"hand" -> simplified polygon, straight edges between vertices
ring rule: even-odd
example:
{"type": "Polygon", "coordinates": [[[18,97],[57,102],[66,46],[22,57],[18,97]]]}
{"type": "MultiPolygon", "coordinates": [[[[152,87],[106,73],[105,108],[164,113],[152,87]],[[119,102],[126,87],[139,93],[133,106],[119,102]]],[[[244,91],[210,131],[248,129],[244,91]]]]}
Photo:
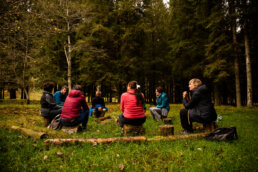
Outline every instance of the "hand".
{"type": "Polygon", "coordinates": [[[186,98],[187,94],[188,95],[187,91],[184,91],[183,94],[183,98],[186,98]]]}
{"type": "Polygon", "coordinates": [[[102,109],[102,107],[100,107],[99,106],[98,111],[101,111],[102,109]]]}

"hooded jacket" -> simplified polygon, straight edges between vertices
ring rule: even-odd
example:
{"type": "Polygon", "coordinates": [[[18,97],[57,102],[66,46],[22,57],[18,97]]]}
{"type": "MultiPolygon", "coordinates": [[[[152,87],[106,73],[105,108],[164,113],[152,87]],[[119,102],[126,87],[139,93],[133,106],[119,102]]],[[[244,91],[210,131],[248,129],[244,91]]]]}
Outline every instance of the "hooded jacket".
{"type": "Polygon", "coordinates": [[[211,101],[211,97],[209,93],[208,89],[206,85],[202,85],[198,87],[192,92],[192,96],[189,102],[188,103],[186,99],[183,99],[183,103],[185,107],[185,108],[189,110],[189,117],[191,121],[194,121],[202,123],[207,123],[216,120],[217,116],[214,106],[211,101]]]}
{"type": "Polygon", "coordinates": [[[50,116],[50,111],[52,110],[61,108],[61,107],[57,105],[54,98],[53,97],[52,93],[49,92],[45,90],[44,89],[43,94],[40,101],[41,107],[41,114],[43,117],[47,117],[50,116]]]}
{"type": "Polygon", "coordinates": [[[89,110],[87,103],[86,103],[84,95],[82,95],[81,91],[77,90],[71,90],[68,96],[67,97],[65,102],[63,108],[61,116],[63,118],[67,118],[69,119],[76,118],[80,117],[80,114],[81,110],[89,110]]]}
{"type": "Polygon", "coordinates": [[[157,106],[155,107],[160,108],[164,108],[168,110],[169,112],[170,108],[169,103],[167,96],[165,92],[162,92],[157,98],[157,106]]]}

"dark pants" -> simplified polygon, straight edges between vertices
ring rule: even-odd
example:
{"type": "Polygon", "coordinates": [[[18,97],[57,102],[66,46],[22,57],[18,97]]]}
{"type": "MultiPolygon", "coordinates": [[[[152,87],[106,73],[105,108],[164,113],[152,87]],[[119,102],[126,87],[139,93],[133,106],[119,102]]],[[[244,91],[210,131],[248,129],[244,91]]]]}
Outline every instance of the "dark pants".
{"type": "Polygon", "coordinates": [[[123,128],[124,124],[134,125],[138,126],[136,125],[141,125],[146,121],[146,117],[140,118],[136,118],[132,119],[130,118],[126,118],[123,116],[123,112],[121,115],[120,113],[119,120],[120,121],[118,121],[120,125],[121,128],[123,128]]]}
{"type": "Polygon", "coordinates": [[[65,126],[76,126],[80,124],[81,123],[82,123],[82,127],[83,127],[85,128],[88,121],[89,115],[89,111],[87,110],[82,110],[80,114],[80,117],[79,117],[72,121],[65,121],[61,120],[62,125],[65,126]]]}
{"type": "Polygon", "coordinates": [[[192,132],[193,131],[192,127],[192,123],[189,118],[188,114],[188,110],[184,109],[181,109],[180,112],[181,125],[183,129],[189,132],[192,132]]]}
{"type": "Polygon", "coordinates": [[[50,110],[49,114],[47,115],[49,116],[42,116],[47,119],[48,119],[48,123],[50,124],[54,117],[58,115],[59,113],[60,115],[62,111],[62,107],[61,107],[54,109],[50,110]]]}

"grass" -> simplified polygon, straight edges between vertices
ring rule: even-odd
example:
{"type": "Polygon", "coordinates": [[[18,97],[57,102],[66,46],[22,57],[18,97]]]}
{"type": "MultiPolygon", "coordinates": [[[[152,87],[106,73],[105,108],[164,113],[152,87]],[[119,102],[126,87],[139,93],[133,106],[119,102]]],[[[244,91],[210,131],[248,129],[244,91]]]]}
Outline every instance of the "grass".
{"type": "MultiPolygon", "coordinates": [[[[258,150],[257,137],[258,108],[237,108],[229,106],[222,106],[216,107],[217,113],[224,118],[218,124],[219,127],[224,126],[236,126],[239,137],[239,139],[232,142],[217,142],[207,141],[203,139],[189,139],[166,142],[136,143],[124,143],[102,144],[97,145],[85,144],[69,146],[45,146],[41,140],[34,140],[8,129],[13,125],[23,126],[38,131],[43,131],[47,132],[50,138],[80,138],[119,137],[121,132],[118,124],[112,121],[102,124],[98,124],[91,117],[89,120],[87,131],[78,134],[70,135],[61,131],[55,131],[44,128],[40,115],[40,105],[36,104],[30,105],[1,104],[0,107],[0,165],[1,171],[258,171],[258,161],[257,154],[258,150]],[[57,152],[63,152],[59,156],[57,152]]],[[[147,109],[147,120],[144,125],[147,137],[153,137],[157,136],[158,126],[163,123],[153,121],[147,109]]],[[[173,104],[168,115],[174,117],[175,134],[182,130],[180,126],[179,111],[182,105],[173,104]]],[[[120,112],[118,104],[108,104],[109,111],[108,114],[114,118],[118,117],[120,112]]],[[[149,109],[149,104],[146,108],[149,109]]]]}

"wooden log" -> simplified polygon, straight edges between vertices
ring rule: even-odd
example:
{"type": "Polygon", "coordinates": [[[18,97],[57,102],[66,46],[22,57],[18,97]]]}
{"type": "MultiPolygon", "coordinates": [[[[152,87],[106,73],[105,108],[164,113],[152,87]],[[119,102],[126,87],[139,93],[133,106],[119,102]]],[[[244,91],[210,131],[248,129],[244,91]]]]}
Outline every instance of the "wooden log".
{"type": "Polygon", "coordinates": [[[210,122],[212,123],[204,124],[203,123],[203,127],[205,131],[206,132],[210,132],[214,130],[215,130],[216,126],[215,127],[215,122],[210,122]]]}
{"type": "Polygon", "coordinates": [[[124,124],[123,130],[123,134],[127,135],[125,134],[130,134],[134,135],[141,134],[145,133],[145,128],[141,125],[137,126],[133,125],[124,124]]]}
{"type": "Polygon", "coordinates": [[[164,124],[172,124],[172,118],[168,117],[169,118],[164,118],[163,120],[164,124]]]}
{"type": "Polygon", "coordinates": [[[172,125],[163,125],[159,126],[159,129],[158,130],[160,135],[164,136],[173,135],[174,135],[174,126],[172,125]]]}
{"type": "Polygon", "coordinates": [[[105,120],[106,119],[110,119],[112,117],[110,115],[106,115],[108,116],[102,117],[95,119],[96,122],[100,122],[105,120]]]}
{"type": "Polygon", "coordinates": [[[127,137],[109,138],[97,138],[81,139],[77,138],[71,139],[48,139],[44,141],[44,144],[48,145],[52,144],[59,145],[71,145],[85,143],[89,143],[93,145],[102,144],[108,144],[116,142],[124,142],[128,143],[132,142],[136,142],[140,143],[145,142],[164,141],[172,141],[180,139],[194,139],[201,138],[205,137],[207,133],[198,133],[196,134],[183,135],[173,136],[159,136],[152,138],[146,138],[145,136],[127,137]]]}
{"type": "Polygon", "coordinates": [[[80,126],[70,126],[72,127],[66,126],[62,126],[62,131],[63,131],[70,134],[74,134],[82,131],[82,127],[80,126]]]}
{"type": "Polygon", "coordinates": [[[121,142],[144,142],[146,141],[146,137],[144,136],[139,136],[135,137],[127,137],[109,138],[98,138],[80,139],[48,139],[43,142],[47,145],[51,144],[62,145],[72,145],[82,143],[90,143],[94,145],[102,143],[106,143],[121,142]]]}
{"type": "Polygon", "coordinates": [[[25,135],[29,136],[33,138],[39,139],[43,139],[47,137],[47,134],[43,132],[40,132],[25,128],[23,128],[16,126],[12,126],[11,129],[18,131],[25,135]]]}

